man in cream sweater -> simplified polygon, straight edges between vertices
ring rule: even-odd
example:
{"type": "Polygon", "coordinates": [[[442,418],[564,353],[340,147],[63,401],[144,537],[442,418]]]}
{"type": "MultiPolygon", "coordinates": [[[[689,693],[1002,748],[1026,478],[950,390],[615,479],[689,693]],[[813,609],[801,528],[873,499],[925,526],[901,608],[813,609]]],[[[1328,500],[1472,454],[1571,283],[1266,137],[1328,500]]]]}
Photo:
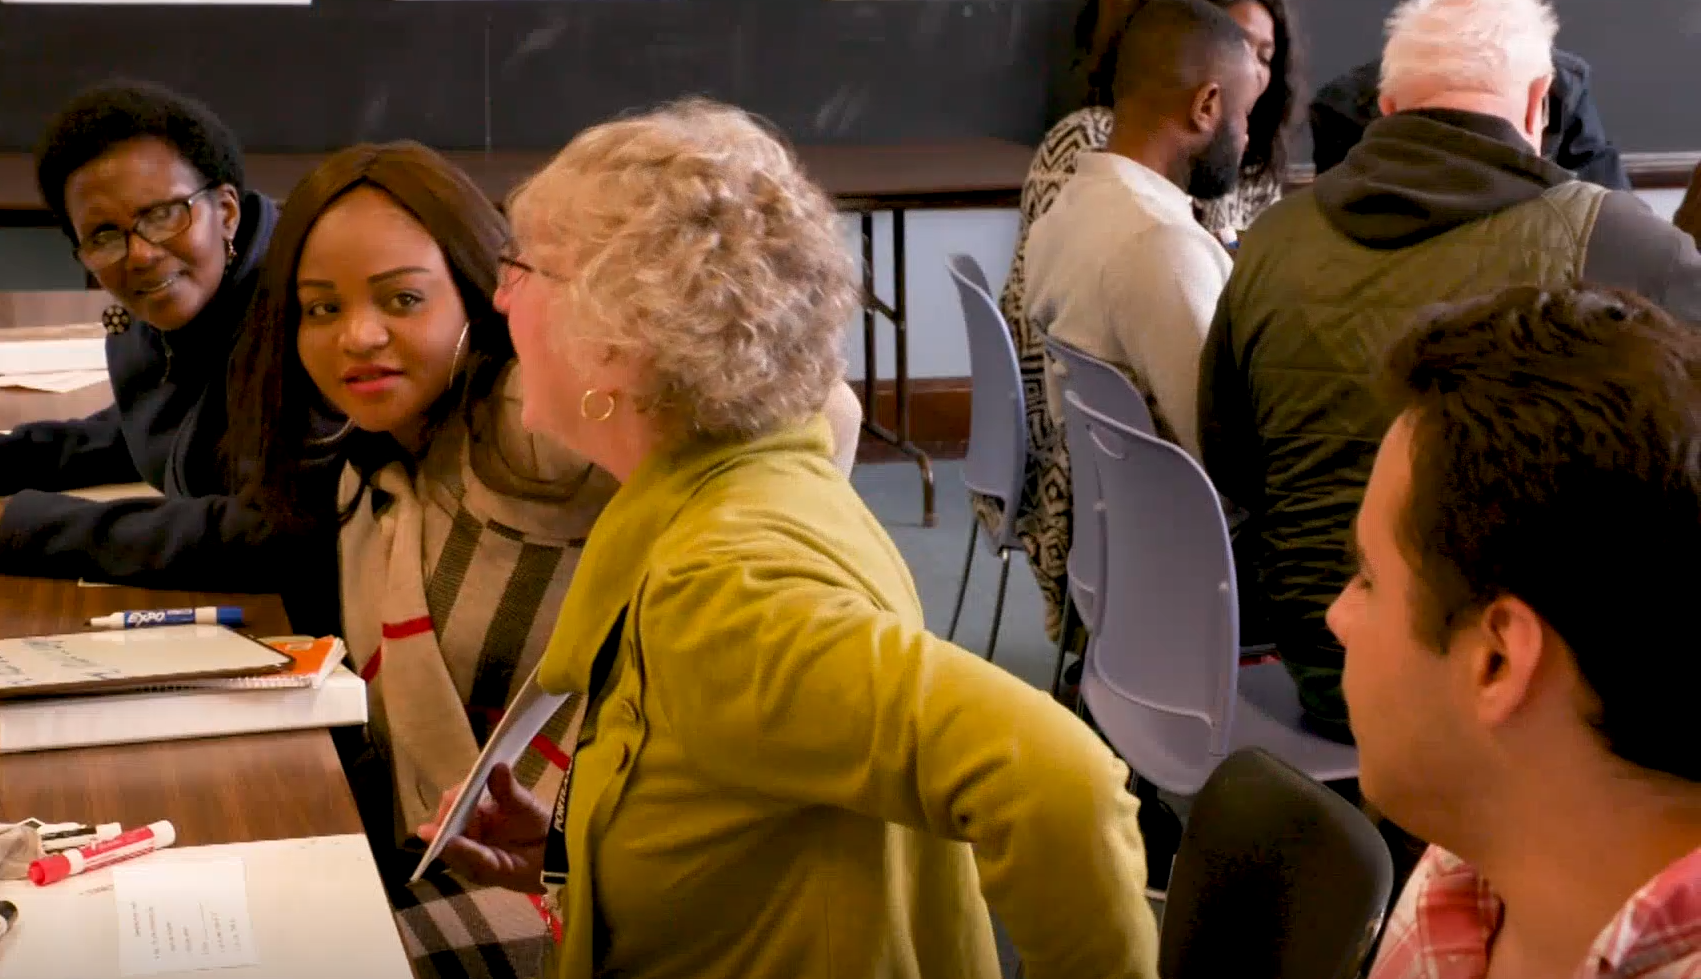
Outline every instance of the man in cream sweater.
{"type": "MultiPolygon", "coordinates": [[[[1158,432],[1198,457],[1196,395],[1200,354],[1219,296],[1233,267],[1228,252],[1193,216],[1193,198],[1214,199],[1234,188],[1247,139],[1247,115],[1260,93],[1255,57],[1236,21],[1204,0],[1153,0],[1131,19],[1119,52],[1112,135],[1104,152],[1082,154],[1077,170],[1048,212],[1033,225],[1027,249],[1028,317],[1045,333],[1126,370],[1147,399],[1158,432]]],[[[1061,419],[1061,398],[1048,372],[1047,400],[1054,419],[1061,419]]]]}

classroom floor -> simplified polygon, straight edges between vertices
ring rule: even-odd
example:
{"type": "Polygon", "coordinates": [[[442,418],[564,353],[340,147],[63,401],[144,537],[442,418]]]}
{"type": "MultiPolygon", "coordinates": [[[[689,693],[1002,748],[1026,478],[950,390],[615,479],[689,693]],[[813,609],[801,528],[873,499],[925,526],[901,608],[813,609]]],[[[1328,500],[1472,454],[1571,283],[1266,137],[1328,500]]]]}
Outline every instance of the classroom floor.
{"type": "MultiPolygon", "coordinates": [[[[964,557],[971,512],[963,482],[960,460],[934,461],[938,523],[932,528],[921,527],[921,482],[913,463],[858,464],[852,475],[853,484],[896,543],[908,563],[924,605],[928,627],[942,637],[948,628],[964,557]]],[[[1023,552],[1018,550],[1011,555],[1010,578],[995,662],[1038,687],[1049,688],[1056,649],[1044,636],[1044,605],[1023,552]]],[[[991,623],[999,564],[986,547],[984,535],[978,542],[975,563],[956,642],[972,651],[983,654],[991,623]]]]}

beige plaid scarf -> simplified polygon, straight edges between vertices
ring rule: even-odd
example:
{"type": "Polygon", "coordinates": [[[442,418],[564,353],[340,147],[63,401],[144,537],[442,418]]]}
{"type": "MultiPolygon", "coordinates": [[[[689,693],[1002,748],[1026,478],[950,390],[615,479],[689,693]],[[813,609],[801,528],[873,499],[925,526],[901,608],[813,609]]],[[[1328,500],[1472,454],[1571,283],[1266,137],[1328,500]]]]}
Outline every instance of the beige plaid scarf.
{"type": "MultiPolygon", "coordinates": [[[[482,740],[541,656],[591,525],[617,486],[610,475],[525,433],[519,424],[518,371],[511,369],[492,404],[475,414],[471,431],[457,419],[446,426],[412,475],[399,462],[382,469],[340,534],[344,634],[356,667],[369,684],[373,735],[391,758],[401,839],[435,812],[442,793],[460,783],[476,760],[482,740]]],[[[553,790],[566,757],[558,742],[567,717],[553,719],[516,766],[522,782],[546,795],[553,790]]],[[[346,505],[358,489],[358,475],[345,471],[340,496],[346,505]]]]}

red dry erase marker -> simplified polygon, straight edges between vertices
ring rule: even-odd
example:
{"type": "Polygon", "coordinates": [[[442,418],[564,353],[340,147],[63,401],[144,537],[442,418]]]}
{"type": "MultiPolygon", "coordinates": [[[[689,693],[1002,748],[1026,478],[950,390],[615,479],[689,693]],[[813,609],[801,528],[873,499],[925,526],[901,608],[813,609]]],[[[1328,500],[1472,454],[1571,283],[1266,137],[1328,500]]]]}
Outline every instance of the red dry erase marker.
{"type": "Polygon", "coordinates": [[[101,868],[172,845],[175,841],[175,829],[169,821],[158,821],[147,826],[131,830],[111,839],[50,855],[31,863],[28,872],[30,880],[38,886],[44,886],[84,872],[101,868]]]}

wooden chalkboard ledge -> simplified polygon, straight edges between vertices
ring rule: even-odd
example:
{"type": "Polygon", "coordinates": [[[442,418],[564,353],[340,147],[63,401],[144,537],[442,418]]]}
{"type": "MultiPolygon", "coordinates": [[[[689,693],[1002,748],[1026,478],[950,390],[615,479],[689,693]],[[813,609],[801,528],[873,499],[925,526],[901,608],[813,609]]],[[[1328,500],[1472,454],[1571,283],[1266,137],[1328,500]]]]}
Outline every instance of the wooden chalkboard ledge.
{"type": "MultiPolygon", "coordinates": [[[[1034,149],[1011,141],[987,138],[944,143],[883,146],[800,146],[798,152],[808,170],[846,211],[939,208],[1015,207],[1034,149]]],[[[550,153],[527,151],[449,151],[444,154],[469,174],[494,200],[501,201],[514,186],[547,163],[550,153]]],[[[33,162],[28,153],[0,152],[0,226],[45,227],[53,225],[36,190],[33,162]]],[[[249,183],[256,189],[280,201],[326,154],[254,154],[247,156],[249,183]]]]}

